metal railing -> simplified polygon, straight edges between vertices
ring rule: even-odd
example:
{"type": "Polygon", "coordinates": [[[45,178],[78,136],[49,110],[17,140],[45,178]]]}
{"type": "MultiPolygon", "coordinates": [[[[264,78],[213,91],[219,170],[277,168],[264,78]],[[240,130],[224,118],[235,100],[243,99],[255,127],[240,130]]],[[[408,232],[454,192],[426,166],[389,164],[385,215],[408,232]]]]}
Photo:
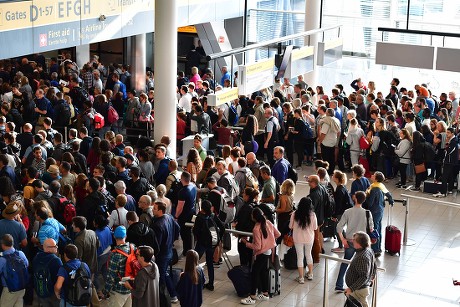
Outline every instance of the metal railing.
{"type": "MultiPolygon", "coordinates": [[[[323,307],[329,307],[329,275],[328,260],[332,260],[338,262],[349,264],[351,263],[351,260],[335,257],[324,254],[319,254],[320,258],[324,258],[325,262],[324,274],[324,278],[323,301],[323,307]]],[[[372,302],[371,307],[377,307],[377,299],[378,277],[378,272],[385,272],[386,270],[385,268],[377,267],[377,271],[375,275],[375,280],[374,278],[372,289],[372,302]]]]}

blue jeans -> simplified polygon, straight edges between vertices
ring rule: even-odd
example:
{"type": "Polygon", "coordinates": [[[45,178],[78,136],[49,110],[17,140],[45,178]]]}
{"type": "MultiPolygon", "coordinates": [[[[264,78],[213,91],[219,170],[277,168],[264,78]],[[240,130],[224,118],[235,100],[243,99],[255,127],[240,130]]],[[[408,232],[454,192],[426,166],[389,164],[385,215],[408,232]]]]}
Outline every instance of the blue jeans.
{"type": "Polygon", "coordinates": [[[214,248],[212,247],[206,247],[200,244],[196,244],[195,249],[195,250],[198,254],[199,258],[200,259],[205,252],[206,254],[206,263],[208,272],[209,282],[210,285],[213,285],[214,279],[214,271],[213,262],[214,248]]]}
{"type": "MultiPolygon", "coordinates": [[[[335,287],[338,289],[344,289],[344,280],[345,274],[347,270],[348,264],[344,263],[342,263],[340,267],[340,270],[337,278],[335,287]]],[[[349,248],[345,248],[344,255],[344,259],[350,260],[353,256],[355,253],[355,249],[353,245],[352,241],[348,241],[349,248]]]]}
{"type": "Polygon", "coordinates": [[[63,307],[86,307],[85,305],[81,306],[71,305],[73,304],[68,303],[67,304],[63,298],[61,298],[60,303],[60,305],[58,306],[63,307]]]}
{"type": "Polygon", "coordinates": [[[160,276],[160,281],[158,282],[165,284],[171,297],[175,297],[178,295],[177,294],[170,275],[169,274],[169,269],[172,257],[172,255],[168,257],[157,257],[156,259],[156,263],[158,267],[160,276]]]}
{"type": "Polygon", "coordinates": [[[381,253],[382,249],[381,250],[382,226],[383,211],[378,211],[380,212],[371,212],[372,214],[373,221],[374,225],[374,229],[379,233],[379,238],[378,238],[376,243],[371,245],[372,250],[376,253],[381,253]]]}

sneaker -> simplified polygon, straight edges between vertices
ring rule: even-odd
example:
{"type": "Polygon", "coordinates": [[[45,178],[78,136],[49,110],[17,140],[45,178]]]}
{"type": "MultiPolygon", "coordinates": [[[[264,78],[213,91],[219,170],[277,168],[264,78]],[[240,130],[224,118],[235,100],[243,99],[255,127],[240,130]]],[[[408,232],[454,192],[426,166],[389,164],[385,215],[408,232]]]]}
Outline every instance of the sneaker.
{"type": "Polygon", "coordinates": [[[405,185],[399,185],[398,188],[401,189],[405,189],[408,187],[405,185]]]}
{"type": "Polygon", "coordinates": [[[257,300],[262,301],[267,301],[269,300],[269,296],[264,295],[263,293],[259,293],[256,297],[257,300]]]}
{"type": "Polygon", "coordinates": [[[420,192],[420,188],[418,187],[419,188],[413,187],[409,189],[410,191],[415,192],[420,192]]]}
{"type": "Polygon", "coordinates": [[[175,297],[171,297],[171,303],[175,303],[174,304],[178,303],[178,299],[177,296],[173,296],[175,297]]]}
{"type": "Polygon", "coordinates": [[[446,195],[440,192],[437,193],[432,195],[435,197],[446,197],[446,195]]]}
{"type": "Polygon", "coordinates": [[[400,188],[402,185],[399,181],[395,186],[398,188],[400,188]]]}
{"type": "Polygon", "coordinates": [[[344,253],[344,248],[336,247],[338,248],[333,248],[331,251],[331,252],[336,253],[344,253]]]}
{"type": "Polygon", "coordinates": [[[304,284],[304,278],[302,277],[296,277],[295,280],[300,284],[304,284]]]}
{"type": "Polygon", "coordinates": [[[343,288],[335,287],[335,292],[338,293],[343,293],[344,291],[344,289],[343,288]]]}
{"type": "Polygon", "coordinates": [[[311,273],[307,273],[307,280],[311,281],[312,279],[313,281],[313,274],[311,273]]]}
{"type": "Polygon", "coordinates": [[[453,194],[453,191],[448,191],[448,194],[453,194]]]}
{"type": "Polygon", "coordinates": [[[381,256],[381,252],[377,252],[374,254],[376,258],[379,258],[381,256]]]}
{"type": "Polygon", "coordinates": [[[256,304],[256,301],[252,298],[250,297],[252,296],[247,296],[249,297],[245,298],[240,301],[242,303],[240,304],[247,305],[252,305],[256,304]]]}
{"type": "Polygon", "coordinates": [[[214,286],[212,285],[213,284],[207,283],[204,285],[204,289],[205,288],[211,291],[214,291],[214,286]]]}

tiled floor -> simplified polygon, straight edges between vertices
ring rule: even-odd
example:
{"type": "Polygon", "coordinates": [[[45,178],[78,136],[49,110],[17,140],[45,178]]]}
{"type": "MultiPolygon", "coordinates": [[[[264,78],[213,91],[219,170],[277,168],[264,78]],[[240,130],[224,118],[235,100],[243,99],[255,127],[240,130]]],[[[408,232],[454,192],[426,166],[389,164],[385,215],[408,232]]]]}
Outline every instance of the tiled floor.
{"type": "MultiPolygon", "coordinates": [[[[458,306],[460,299],[460,287],[452,286],[452,278],[460,278],[460,197],[455,194],[441,200],[457,203],[459,208],[448,207],[428,201],[411,200],[410,205],[408,237],[415,244],[411,246],[402,246],[401,256],[393,256],[384,253],[378,261],[378,266],[385,268],[387,272],[379,274],[377,306],[458,306]]],[[[272,298],[266,302],[261,302],[256,306],[322,306],[324,283],[324,260],[314,267],[314,281],[307,281],[302,286],[294,281],[298,271],[290,271],[282,269],[281,295],[272,298]]],[[[204,306],[217,306],[222,307],[239,305],[240,300],[227,276],[227,267],[223,264],[216,270],[215,291],[204,290],[204,306]]],[[[345,299],[343,294],[335,294],[333,290],[338,270],[338,264],[329,260],[329,306],[343,306],[345,299]]],[[[398,202],[393,209],[393,224],[403,230],[404,222],[405,208],[398,202]]],[[[387,183],[387,187],[392,191],[395,199],[401,199],[400,195],[405,193],[435,199],[429,194],[417,193],[396,189],[394,180],[387,183]]],[[[295,197],[297,201],[302,197],[308,194],[308,185],[298,183],[295,197]]],[[[238,264],[238,256],[236,250],[236,244],[232,244],[235,248],[228,253],[233,264],[238,264]]],[[[337,255],[330,252],[335,242],[325,242],[326,254],[342,257],[343,254],[337,255]]],[[[310,174],[314,171],[311,167],[304,167],[299,173],[299,179],[303,179],[303,175],[310,174]]],[[[386,226],[388,209],[386,208],[383,226],[386,226]]],[[[177,265],[184,266],[183,259],[177,265]]]]}

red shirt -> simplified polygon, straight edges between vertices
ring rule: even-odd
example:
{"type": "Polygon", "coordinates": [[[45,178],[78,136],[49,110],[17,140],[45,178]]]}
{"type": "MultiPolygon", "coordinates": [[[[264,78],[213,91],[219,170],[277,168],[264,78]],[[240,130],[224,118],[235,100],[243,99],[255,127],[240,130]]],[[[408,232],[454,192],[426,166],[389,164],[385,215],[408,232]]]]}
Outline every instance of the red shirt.
{"type": "Polygon", "coordinates": [[[180,140],[184,138],[185,137],[186,129],[186,122],[182,120],[179,119],[177,122],[177,139],[180,140]]]}

